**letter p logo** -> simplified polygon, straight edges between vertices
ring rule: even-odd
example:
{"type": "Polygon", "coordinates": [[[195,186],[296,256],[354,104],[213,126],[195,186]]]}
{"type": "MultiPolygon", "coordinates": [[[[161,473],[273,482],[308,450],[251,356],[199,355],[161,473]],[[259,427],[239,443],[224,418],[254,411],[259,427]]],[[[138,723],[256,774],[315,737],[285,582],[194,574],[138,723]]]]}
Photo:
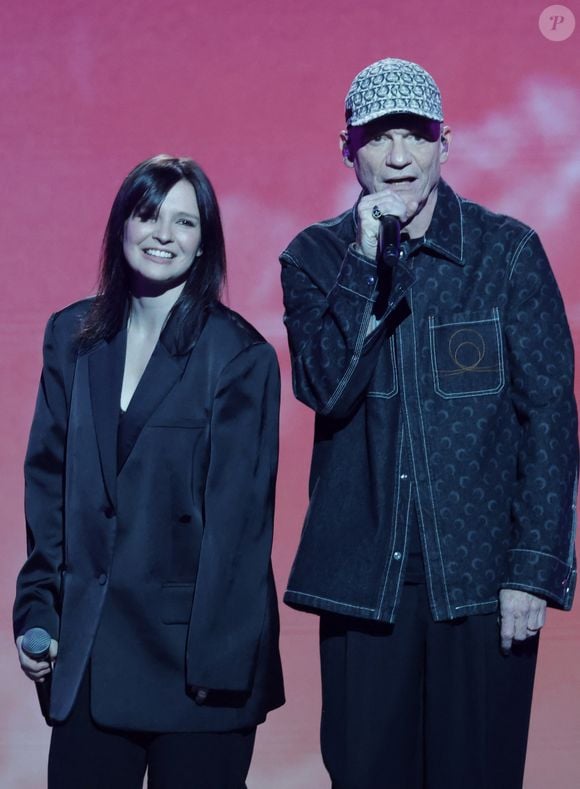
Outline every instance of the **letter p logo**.
{"type": "Polygon", "coordinates": [[[559,42],[567,39],[573,34],[575,27],[575,16],[571,9],[562,5],[552,5],[545,8],[540,15],[538,23],[540,31],[545,38],[551,41],[559,42]]]}

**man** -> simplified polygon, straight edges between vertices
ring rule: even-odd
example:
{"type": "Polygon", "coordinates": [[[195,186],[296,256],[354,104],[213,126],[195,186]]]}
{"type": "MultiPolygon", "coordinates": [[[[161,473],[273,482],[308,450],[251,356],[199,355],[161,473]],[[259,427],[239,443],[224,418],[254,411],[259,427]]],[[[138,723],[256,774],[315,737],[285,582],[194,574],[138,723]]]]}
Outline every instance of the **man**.
{"type": "Polygon", "coordinates": [[[522,223],[460,198],[440,177],[440,167],[448,158],[452,132],[444,123],[440,93],[431,76],[416,64],[390,58],[368,66],[355,79],[346,98],[346,130],[340,135],[344,164],[353,169],[363,191],[353,210],[303,230],[280,256],[295,395],[316,411],[309,509],[285,599],[288,604],[320,613],[322,684],[322,754],[335,789],[514,789],[521,787],[539,630],[544,625],[546,602],[568,610],[574,592],[574,508],[577,465],[577,427],[573,388],[573,349],[560,295],[538,236],[522,223]],[[396,217],[403,232],[397,263],[376,256],[384,216],[396,217]]]}

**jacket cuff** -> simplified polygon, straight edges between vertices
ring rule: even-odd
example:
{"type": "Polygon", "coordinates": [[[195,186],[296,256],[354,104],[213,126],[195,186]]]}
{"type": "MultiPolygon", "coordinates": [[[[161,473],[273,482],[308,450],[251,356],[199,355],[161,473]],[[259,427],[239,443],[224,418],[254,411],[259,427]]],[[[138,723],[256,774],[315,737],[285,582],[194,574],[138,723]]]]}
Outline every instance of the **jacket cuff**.
{"type": "Polygon", "coordinates": [[[336,283],[328,296],[329,304],[341,298],[340,289],[374,304],[379,298],[379,287],[383,293],[380,298],[384,300],[386,309],[383,313],[381,319],[391,312],[403,299],[415,281],[415,275],[407,266],[404,261],[400,261],[392,269],[387,272],[384,278],[379,274],[376,262],[358,252],[353,242],[348,248],[340,268],[336,283]]]}
{"type": "Polygon", "coordinates": [[[505,583],[500,584],[502,588],[508,588],[517,589],[541,596],[546,597],[549,601],[568,611],[571,607],[576,581],[576,569],[575,560],[571,566],[553,555],[536,551],[523,549],[511,549],[508,553],[508,565],[505,583]]]}
{"type": "Polygon", "coordinates": [[[30,611],[25,617],[14,617],[13,632],[15,641],[20,636],[25,634],[29,629],[37,627],[46,630],[53,639],[58,641],[59,637],[59,616],[54,612],[39,609],[30,611]]]}
{"type": "Polygon", "coordinates": [[[376,298],[377,280],[377,267],[374,261],[357,252],[354,244],[350,244],[338,274],[336,285],[368,301],[372,301],[376,298]]]}

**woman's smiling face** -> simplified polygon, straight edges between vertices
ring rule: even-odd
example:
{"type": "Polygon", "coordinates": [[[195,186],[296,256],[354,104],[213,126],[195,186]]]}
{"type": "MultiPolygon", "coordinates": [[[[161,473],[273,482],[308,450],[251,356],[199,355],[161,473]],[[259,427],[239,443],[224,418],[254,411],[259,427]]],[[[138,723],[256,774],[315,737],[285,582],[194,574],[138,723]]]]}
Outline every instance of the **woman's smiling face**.
{"type": "Polygon", "coordinates": [[[142,217],[134,213],[125,223],[123,249],[126,260],[131,271],[131,279],[143,279],[165,285],[180,284],[185,280],[194,260],[201,252],[201,229],[199,209],[196,194],[192,185],[187,180],[180,180],[169,190],[156,215],[148,217],[142,217]]]}

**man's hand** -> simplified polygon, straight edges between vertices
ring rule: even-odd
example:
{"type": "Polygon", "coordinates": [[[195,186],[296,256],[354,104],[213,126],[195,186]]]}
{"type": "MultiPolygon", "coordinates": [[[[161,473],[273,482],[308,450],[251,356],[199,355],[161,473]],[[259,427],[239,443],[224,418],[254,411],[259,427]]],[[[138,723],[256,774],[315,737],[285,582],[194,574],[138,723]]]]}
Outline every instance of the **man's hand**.
{"type": "Polygon", "coordinates": [[[374,206],[384,215],[397,216],[403,225],[416,211],[418,206],[415,200],[408,205],[396,194],[389,191],[384,191],[373,194],[364,195],[360,200],[357,207],[357,232],[356,245],[359,251],[367,258],[375,259],[377,250],[380,223],[378,218],[372,215],[374,206]]]}
{"type": "Polygon", "coordinates": [[[48,659],[44,659],[39,661],[29,657],[23,652],[22,647],[23,636],[19,636],[16,640],[16,646],[21,667],[25,674],[32,680],[36,682],[43,681],[45,677],[49,674],[58,652],[58,641],[51,639],[48,659]]]}
{"type": "Polygon", "coordinates": [[[513,641],[523,641],[536,635],[545,623],[546,609],[546,601],[534,595],[523,591],[510,589],[503,589],[499,592],[501,637],[501,648],[505,653],[509,653],[513,641]]]}

